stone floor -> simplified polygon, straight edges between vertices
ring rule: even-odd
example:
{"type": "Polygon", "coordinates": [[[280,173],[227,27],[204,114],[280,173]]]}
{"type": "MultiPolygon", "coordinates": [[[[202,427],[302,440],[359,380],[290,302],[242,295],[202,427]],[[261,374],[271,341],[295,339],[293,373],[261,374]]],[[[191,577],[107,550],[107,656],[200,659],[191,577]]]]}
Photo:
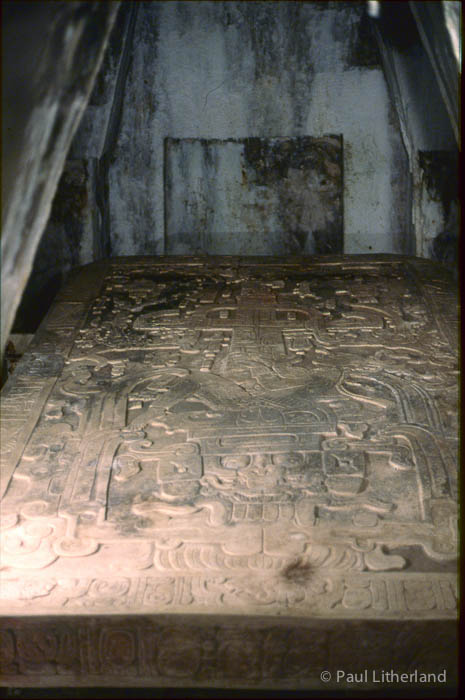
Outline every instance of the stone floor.
{"type": "Polygon", "coordinates": [[[427,260],[380,255],[309,258],[170,257],[114,259],[80,269],[61,293],[2,393],[1,683],[11,688],[50,686],[285,689],[330,692],[365,690],[444,691],[454,686],[457,577],[457,298],[445,270],[427,260]]]}

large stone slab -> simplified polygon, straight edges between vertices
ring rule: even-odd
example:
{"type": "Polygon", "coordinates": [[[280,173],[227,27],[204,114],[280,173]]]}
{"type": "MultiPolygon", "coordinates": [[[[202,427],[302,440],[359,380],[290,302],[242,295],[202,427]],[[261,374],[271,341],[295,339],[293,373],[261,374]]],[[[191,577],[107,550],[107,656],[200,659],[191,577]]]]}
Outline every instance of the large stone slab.
{"type": "Polygon", "coordinates": [[[125,258],[83,267],[60,294],[30,348],[2,392],[1,627],[2,684],[9,686],[127,685],[329,689],[452,686],[455,681],[457,438],[457,301],[446,272],[429,261],[391,256],[343,256],[335,258],[125,258]]]}

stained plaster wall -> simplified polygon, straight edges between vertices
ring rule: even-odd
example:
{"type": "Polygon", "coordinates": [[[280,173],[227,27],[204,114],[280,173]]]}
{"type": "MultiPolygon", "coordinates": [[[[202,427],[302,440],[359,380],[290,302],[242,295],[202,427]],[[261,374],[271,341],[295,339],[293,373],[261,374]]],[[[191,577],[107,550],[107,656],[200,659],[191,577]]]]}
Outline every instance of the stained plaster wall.
{"type": "MultiPolygon", "coordinates": [[[[398,116],[404,142],[408,155],[412,184],[411,223],[416,255],[434,258],[434,239],[440,234],[450,229],[454,235],[458,235],[457,214],[457,154],[457,143],[453,128],[458,118],[458,112],[453,120],[449,116],[435,72],[407,3],[393,3],[383,7],[380,21],[374,23],[374,31],[380,50],[384,71],[398,116]]],[[[440,34],[446,28],[437,23],[427,29],[440,34]]],[[[438,11],[441,15],[441,3],[430,3],[438,11]]],[[[449,76],[453,86],[454,69],[449,76]]],[[[425,6],[429,4],[417,2],[416,6],[425,6]]]]}
{"type": "Polygon", "coordinates": [[[397,118],[391,104],[381,66],[372,39],[364,33],[365,2],[150,2],[138,4],[131,63],[125,88],[119,134],[110,158],[108,175],[109,221],[112,255],[161,254],[165,251],[165,222],[163,145],[165,137],[216,139],[244,138],[249,136],[276,137],[341,133],[344,140],[344,248],[347,253],[389,252],[412,253],[408,233],[408,167],[397,118]]]}
{"type": "MultiPolygon", "coordinates": [[[[34,267],[16,321],[15,332],[33,332],[40,318],[34,311],[46,306],[72,267],[111,255],[160,254],[167,252],[165,225],[166,218],[164,138],[238,139],[256,136],[267,138],[341,134],[343,138],[343,208],[344,250],[348,253],[389,252],[412,253],[415,245],[410,230],[409,169],[396,112],[391,102],[379,55],[363,2],[163,2],[121,3],[99,76],[71,146],[50,219],[35,259],[34,267]]],[[[275,227],[286,230],[285,216],[275,227]]],[[[185,168],[192,174],[191,161],[185,168]]],[[[215,214],[221,221],[223,211],[215,214]]]]}

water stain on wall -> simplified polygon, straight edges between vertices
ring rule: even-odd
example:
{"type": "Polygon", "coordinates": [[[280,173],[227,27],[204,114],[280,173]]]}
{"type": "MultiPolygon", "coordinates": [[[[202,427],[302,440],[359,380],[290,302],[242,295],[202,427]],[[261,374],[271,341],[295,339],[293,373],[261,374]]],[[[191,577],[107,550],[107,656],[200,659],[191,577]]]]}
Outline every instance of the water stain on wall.
{"type": "Polygon", "coordinates": [[[289,138],[201,139],[165,139],[165,168],[166,238],[167,251],[171,254],[203,253],[208,254],[308,254],[341,253],[343,249],[343,213],[342,202],[343,180],[342,135],[330,135],[317,138],[306,136],[289,138]]]}

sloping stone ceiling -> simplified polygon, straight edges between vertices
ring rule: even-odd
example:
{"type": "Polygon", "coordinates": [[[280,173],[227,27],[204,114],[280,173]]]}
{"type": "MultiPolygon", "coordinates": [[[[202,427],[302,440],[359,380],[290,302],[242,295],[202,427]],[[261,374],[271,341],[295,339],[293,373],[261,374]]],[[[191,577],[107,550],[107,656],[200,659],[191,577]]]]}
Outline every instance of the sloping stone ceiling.
{"type": "Polygon", "coordinates": [[[32,266],[35,253],[49,216],[52,201],[70,144],[88,100],[118,8],[117,2],[16,2],[2,4],[2,98],[3,108],[2,131],[2,233],[1,248],[2,270],[1,319],[1,345],[3,349],[32,266]]]}

